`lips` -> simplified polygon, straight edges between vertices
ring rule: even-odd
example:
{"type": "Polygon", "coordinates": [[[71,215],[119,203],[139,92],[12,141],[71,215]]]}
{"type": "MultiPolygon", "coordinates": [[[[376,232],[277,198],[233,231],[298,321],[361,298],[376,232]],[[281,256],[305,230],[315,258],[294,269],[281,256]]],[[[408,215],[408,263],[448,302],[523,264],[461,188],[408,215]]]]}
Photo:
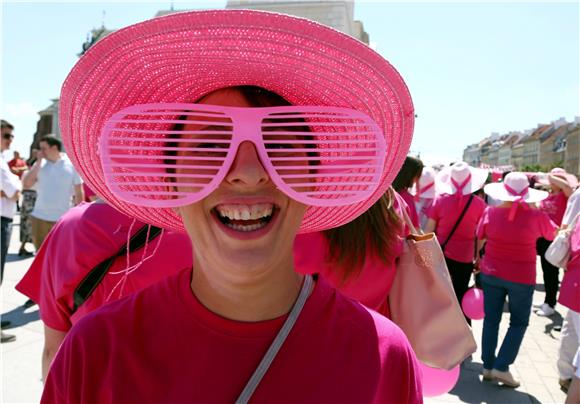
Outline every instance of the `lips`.
{"type": "Polygon", "coordinates": [[[255,204],[220,204],[213,208],[214,214],[223,225],[232,230],[245,233],[258,231],[266,227],[271,221],[278,209],[273,203],[257,203],[255,204]]]}

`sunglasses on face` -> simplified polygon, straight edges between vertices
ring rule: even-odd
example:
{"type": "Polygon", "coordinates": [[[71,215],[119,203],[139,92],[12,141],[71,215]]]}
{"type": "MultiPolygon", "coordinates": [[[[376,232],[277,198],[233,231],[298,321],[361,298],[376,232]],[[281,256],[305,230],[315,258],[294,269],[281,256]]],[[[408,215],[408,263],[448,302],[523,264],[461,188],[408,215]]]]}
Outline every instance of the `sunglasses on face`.
{"type": "Polygon", "coordinates": [[[307,205],[318,206],[342,206],[366,200],[378,187],[382,175],[386,151],[385,139],[379,127],[370,117],[354,109],[319,106],[292,106],[257,108],[227,107],[202,104],[172,104],[138,104],[122,110],[111,117],[104,126],[100,142],[100,153],[106,184],[119,199],[141,206],[164,207],[179,207],[201,200],[217,188],[229,172],[242,142],[249,141],[254,145],[260,162],[275,185],[290,198],[307,205]]]}
{"type": "Polygon", "coordinates": [[[13,139],[14,137],[14,135],[13,134],[5,133],[7,134],[3,134],[3,139],[13,139]]]}

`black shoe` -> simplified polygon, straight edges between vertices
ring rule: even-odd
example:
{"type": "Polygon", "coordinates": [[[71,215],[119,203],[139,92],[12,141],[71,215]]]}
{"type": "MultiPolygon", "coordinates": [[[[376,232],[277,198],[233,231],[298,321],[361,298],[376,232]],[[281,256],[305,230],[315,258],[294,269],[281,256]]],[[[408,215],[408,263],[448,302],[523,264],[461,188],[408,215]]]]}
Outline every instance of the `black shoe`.
{"type": "Polygon", "coordinates": [[[16,338],[16,336],[11,334],[7,334],[3,332],[1,332],[1,343],[5,343],[14,341],[16,338]]]}
{"type": "Polygon", "coordinates": [[[25,249],[22,249],[18,251],[18,256],[23,257],[31,257],[35,255],[34,253],[29,251],[25,249]]]}
{"type": "Polygon", "coordinates": [[[31,307],[37,304],[33,301],[34,300],[28,299],[23,305],[24,308],[26,309],[31,307]]]}
{"type": "Polygon", "coordinates": [[[7,321],[7,320],[5,321],[1,321],[1,329],[3,329],[11,325],[11,321],[7,321]]]}

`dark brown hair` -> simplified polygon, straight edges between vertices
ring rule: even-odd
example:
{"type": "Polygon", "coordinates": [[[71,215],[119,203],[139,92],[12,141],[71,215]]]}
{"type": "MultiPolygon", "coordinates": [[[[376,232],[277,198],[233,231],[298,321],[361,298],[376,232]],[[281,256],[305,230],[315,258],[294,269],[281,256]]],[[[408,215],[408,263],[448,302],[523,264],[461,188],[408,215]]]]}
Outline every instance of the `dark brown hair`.
{"type": "Polygon", "coordinates": [[[394,208],[395,194],[394,189],[390,188],[385,194],[363,214],[351,222],[337,228],[327,230],[323,232],[329,244],[328,258],[330,262],[334,265],[344,283],[359,275],[364,265],[368,250],[383,262],[387,264],[395,246],[402,228],[402,223],[394,208]]]}
{"type": "Polygon", "coordinates": [[[420,177],[424,166],[421,160],[417,158],[411,156],[407,156],[403,164],[392,185],[395,191],[399,192],[405,189],[412,187],[414,181],[420,177]]]}

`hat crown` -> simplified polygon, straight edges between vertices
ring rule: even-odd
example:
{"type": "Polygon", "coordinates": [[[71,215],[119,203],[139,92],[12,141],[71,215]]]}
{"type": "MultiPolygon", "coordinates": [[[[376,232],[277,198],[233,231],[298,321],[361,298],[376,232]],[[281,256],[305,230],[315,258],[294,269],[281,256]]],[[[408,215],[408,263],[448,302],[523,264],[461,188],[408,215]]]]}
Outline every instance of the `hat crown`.
{"type": "Polygon", "coordinates": [[[517,172],[507,174],[503,182],[507,186],[511,188],[514,192],[520,193],[529,187],[529,182],[527,177],[525,174],[517,172]]]}
{"type": "Polygon", "coordinates": [[[436,173],[434,169],[430,167],[425,167],[422,172],[421,176],[419,180],[419,185],[420,187],[424,187],[434,182],[435,181],[436,173]]]}
{"type": "Polygon", "coordinates": [[[471,173],[471,172],[470,168],[468,164],[464,162],[454,164],[451,168],[451,178],[457,182],[460,183],[466,180],[471,173]]]}

